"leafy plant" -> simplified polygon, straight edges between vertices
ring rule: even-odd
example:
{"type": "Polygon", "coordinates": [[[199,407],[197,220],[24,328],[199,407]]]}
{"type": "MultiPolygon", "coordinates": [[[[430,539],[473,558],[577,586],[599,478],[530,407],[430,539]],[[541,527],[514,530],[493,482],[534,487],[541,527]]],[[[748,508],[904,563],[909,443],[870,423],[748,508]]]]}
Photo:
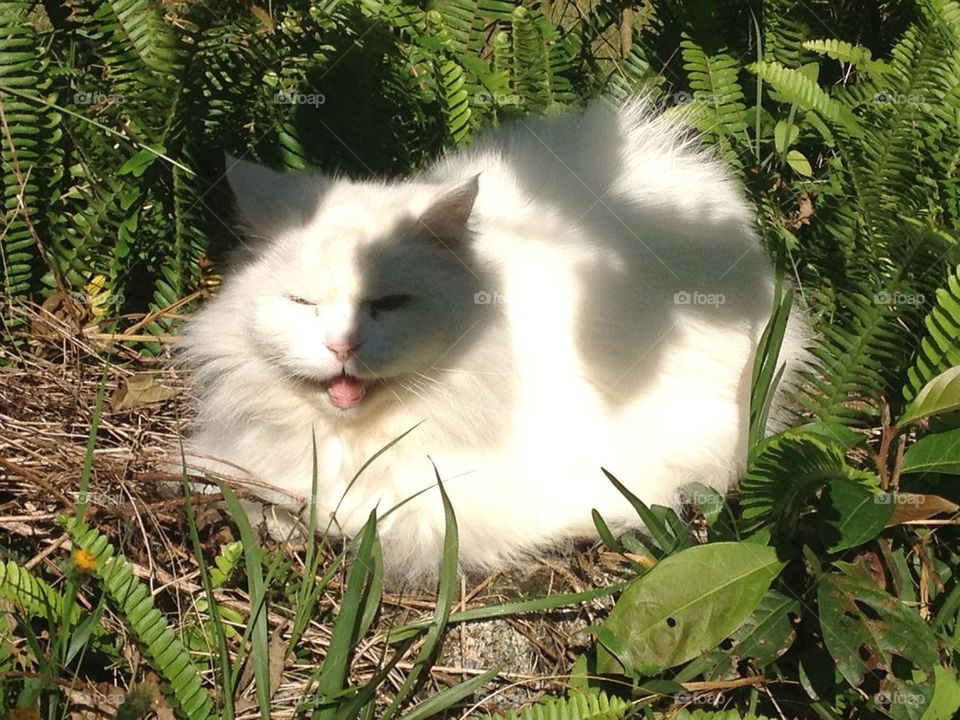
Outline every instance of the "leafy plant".
{"type": "Polygon", "coordinates": [[[134,576],[132,567],[125,559],[114,554],[114,549],[105,536],[74,518],[64,519],[63,524],[75,547],[89,554],[89,565],[92,572],[102,583],[104,590],[123,615],[128,625],[149,654],[156,669],[169,683],[171,695],[187,718],[210,718],[213,713],[213,703],[203,684],[200,674],[183,645],[176,637],[161,612],[154,605],[148,587],[134,576]]]}

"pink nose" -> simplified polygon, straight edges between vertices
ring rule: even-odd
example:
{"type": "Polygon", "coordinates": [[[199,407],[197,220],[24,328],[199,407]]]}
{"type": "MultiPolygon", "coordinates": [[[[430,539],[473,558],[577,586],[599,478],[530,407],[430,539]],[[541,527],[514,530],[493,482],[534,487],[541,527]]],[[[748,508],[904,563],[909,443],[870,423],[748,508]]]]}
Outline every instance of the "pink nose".
{"type": "Polygon", "coordinates": [[[340,342],[331,342],[326,344],[326,346],[336,357],[338,361],[345,362],[351,357],[357,348],[357,343],[354,339],[350,339],[340,342]]]}

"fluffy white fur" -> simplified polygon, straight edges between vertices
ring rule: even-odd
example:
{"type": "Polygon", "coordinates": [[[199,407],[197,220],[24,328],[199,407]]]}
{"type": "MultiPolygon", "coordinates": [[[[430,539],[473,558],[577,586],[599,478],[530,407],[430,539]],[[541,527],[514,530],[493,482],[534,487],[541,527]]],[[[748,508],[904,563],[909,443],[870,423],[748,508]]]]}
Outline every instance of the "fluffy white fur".
{"type": "MultiPolygon", "coordinates": [[[[696,480],[726,491],[744,468],[752,360],[771,308],[774,275],[741,192],[720,166],[638,100],[616,111],[597,105],[569,117],[521,120],[440,161],[420,177],[405,182],[353,181],[306,174],[278,174],[248,163],[228,160],[228,176],[248,232],[249,244],[218,295],[190,321],[180,348],[199,398],[198,430],[190,442],[191,463],[237,476],[239,467],[279,493],[261,492],[269,501],[300,510],[310,497],[315,434],[318,474],[318,517],[343,534],[355,533],[377,507],[387,568],[401,578],[436,572],[445,524],[432,460],[452,501],[460,527],[460,561],[467,570],[497,567],[567,537],[593,534],[592,507],[618,528],[637,524],[636,513],[599,470],[605,467],[648,503],[673,504],[682,485],[696,480]],[[413,430],[351,481],[367,459],[415,425],[413,430]],[[346,345],[357,346],[344,363],[336,353],[346,345]]],[[[792,322],[781,358],[794,368],[803,350],[802,323],[792,322]]]]}

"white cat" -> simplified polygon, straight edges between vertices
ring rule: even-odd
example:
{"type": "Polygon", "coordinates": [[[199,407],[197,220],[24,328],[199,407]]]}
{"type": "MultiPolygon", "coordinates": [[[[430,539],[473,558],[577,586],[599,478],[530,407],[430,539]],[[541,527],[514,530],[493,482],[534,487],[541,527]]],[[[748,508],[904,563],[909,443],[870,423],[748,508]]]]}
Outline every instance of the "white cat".
{"type": "MultiPolygon", "coordinates": [[[[592,507],[616,528],[638,524],[636,513],[599,469],[605,467],[648,503],[675,504],[680,486],[696,480],[726,491],[744,469],[752,361],[770,312],[775,277],[741,192],[719,164],[639,100],[615,111],[599,105],[565,117],[521,120],[440,161],[419,177],[404,182],[358,181],[300,173],[282,174],[229,158],[227,175],[251,240],[217,296],[190,321],[180,347],[199,399],[198,431],[189,443],[192,463],[237,476],[237,466],[286,495],[263,493],[269,500],[302,510],[312,490],[312,437],[316,437],[320,526],[355,534],[375,507],[380,514],[413,497],[379,522],[386,564],[396,577],[435,573],[442,548],[444,518],[433,463],[452,501],[460,529],[460,560],[465,569],[489,570],[568,537],[593,534],[592,507]],[[366,460],[406,431],[407,435],[351,481],[366,460]]],[[[806,335],[801,319],[793,318],[780,356],[792,373],[799,364],[806,335]]]]}

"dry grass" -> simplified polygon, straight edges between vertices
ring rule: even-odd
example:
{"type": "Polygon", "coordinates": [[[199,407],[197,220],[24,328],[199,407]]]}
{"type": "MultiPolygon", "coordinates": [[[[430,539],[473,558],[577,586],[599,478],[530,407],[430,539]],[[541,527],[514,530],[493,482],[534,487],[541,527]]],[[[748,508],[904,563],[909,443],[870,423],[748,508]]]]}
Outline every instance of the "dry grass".
{"type": "MultiPolygon", "coordinates": [[[[63,578],[70,542],[55,518],[73,510],[100,382],[106,374],[106,400],[94,450],[87,521],[109,536],[151,588],[156,602],[179,628],[197,622],[194,600],[202,594],[198,568],[190,544],[182,497],[170,497],[168,476],[157,471],[158,461],[177,445],[178,427],[189,429],[189,405],[180,379],[159,360],[146,358],[117,344],[104,344],[104,335],[80,316],[48,309],[29,308],[19,345],[0,348],[0,559],[15,559],[55,583],[63,578]],[[145,401],[125,409],[120,401],[126,385],[151,378],[145,401]]],[[[590,639],[578,631],[597,620],[603,601],[570,609],[451,627],[442,653],[419,696],[496,666],[502,671],[477,705],[487,712],[560,688],[574,660],[590,639]]],[[[542,562],[514,575],[464,580],[456,610],[498,603],[509,598],[588,589],[609,579],[594,550],[542,562]]],[[[325,656],[331,621],[341,600],[342,582],[337,579],[322,598],[295,653],[276,665],[279,680],[272,700],[277,718],[291,717],[305,690],[310,673],[325,656]]],[[[129,637],[124,650],[134,675],[112,668],[83,668],[71,696],[76,717],[110,716],[120,691],[150,677],[147,662],[139,657],[136,641],[129,637]]],[[[433,614],[433,596],[422,591],[388,588],[377,624],[358,649],[351,670],[356,681],[369,677],[383,662],[386,630],[433,614]]],[[[195,497],[198,530],[208,559],[237,537],[236,527],[212,494],[195,497]]],[[[279,586],[270,610],[271,637],[289,637],[292,611],[279,586]]],[[[303,575],[304,547],[280,547],[262,537],[265,546],[283,555],[286,582],[303,575]]],[[[245,615],[249,606],[242,579],[219,593],[221,602],[245,615]]],[[[399,686],[418,649],[414,646],[383,687],[384,698],[399,686]]],[[[252,684],[248,682],[238,703],[241,717],[258,717],[252,684]]],[[[126,632],[120,618],[107,616],[103,620],[114,634],[126,632]]]]}

